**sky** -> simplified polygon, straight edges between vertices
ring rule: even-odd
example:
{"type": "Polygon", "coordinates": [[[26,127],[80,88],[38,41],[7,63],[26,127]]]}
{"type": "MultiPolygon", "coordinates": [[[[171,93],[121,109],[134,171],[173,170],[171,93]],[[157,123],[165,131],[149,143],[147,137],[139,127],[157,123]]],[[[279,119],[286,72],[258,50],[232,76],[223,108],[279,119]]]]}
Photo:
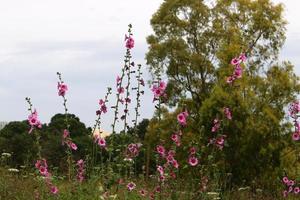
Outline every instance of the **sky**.
{"type": "MultiPolygon", "coordinates": [[[[62,99],[57,96],[57,71],[61,72],[64,80],[70,87],[67,95],[69,111],[77,115],[87,126],[92,126],[96,118],[95,112],[98,107],[98,99],[103,97],[108,86],[113,87],[115,83],[115,77],[119,74],[123,64],[124,48],[124,36],[126,32],[128,23],[132,23],[136,45],[132,52],[135,62],[143,64],[144,72],[144,77],[147,81],[151,77],[147,72],[144,56],[147,51],[146,36],[152,33],[149,19],[163,1],[159,0],[109,0],[29,0],[23,1],[19,0],[1,1],[0,13],[0,121],[11,121],[27,119],[28,113],[25,97],[31,97],[33,105],[38,111],[41,121],[47,123],[54,114],[63,112],[62,99]]],[[[297,20],[300,16],[299,8],[300,2],[293,0],[272,0],[276,2],[283,2],[286,8],[285,16],[288,21],[287,40],[280,57],[283,60],[290,60],[295,66],[296,72],[300,76],[300,58],[296,55],[300,50],[300,24],[297,20]]],[[[148,87],[145,87],[145,95],[142,99],[141,118],[150,118],[153,114],[152,95],[148,87]]],[[[109,132],[113,117],[112,114],[108,114],[103,117],[103,128],[109,132]]]]}

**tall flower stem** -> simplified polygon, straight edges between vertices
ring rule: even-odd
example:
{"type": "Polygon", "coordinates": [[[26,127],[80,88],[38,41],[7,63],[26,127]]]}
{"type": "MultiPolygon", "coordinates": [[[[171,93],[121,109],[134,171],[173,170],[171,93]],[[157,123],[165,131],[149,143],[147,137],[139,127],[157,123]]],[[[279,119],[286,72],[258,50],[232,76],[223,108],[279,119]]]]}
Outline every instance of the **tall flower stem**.
{"type": "MultiPolygon", "coordinates": [[[[64,121],[65,121],[66,130],[69,132],[70,127],[69,120],[69,116],[67,105],[67,100],[65,96],[65,92],[67,91],[67,86],[64,91],[61,94],[59,90],[59,97],[60,96],[62,96],[63,100],[64,113],[65,117],[64,121]]],[[[67,156],[68,168],[68,180],[71,181],[72,177],[73,162],[72,161],[72,152],[70,148],[67,148],[66,152],[67,156]]],[[[63,80],[62,79],[61,73],[57,72],[58,78],[59,80],[58,85],[65,85],[63,80]]],[[[59,89],[59,87],[57,88],[59,89]]]]}
{"type": "MultiPolygon", "coordinates": [[[[36,129],[33,130],[33,131],[35,138],[35,143],[37,147],[37,157],[40,161],[41,157],[41,150],[40,139],[40,135],[36,129]]],[[[29,106],[28,111],[30,111],[30,114],[33,115],[33,109],[32,111],[33,104],[31,103],[31,99],[28,97],[25,98],[25,99],[27,102],[29,106]]]]}
{"type": "MultiPolygon", "coordinates": [[[[96,115],[97,113],[98,118],[97,116],[96,122],[92,130],[92,153],[91,164],[90,168],[92,169],[95,165],[97,158],[97,151],[96,153],[97,145],[95,143],[94,139],[94,135],[97,128],[98,128],[99,132],[100,135],[101,133],[101,120],[102,114],[106,112],[106,107],[105,103],[109,102],[108,101],[108,98],[111,93],[112,88],[108,87],[107,90],[106,94],[103,101],[103,105],[99,105],[105,107],[104,110],[101,106],[100,110],[97,110],[96,115]]],[[[102,150],[101,151],[102,153],[102,150]]]]}

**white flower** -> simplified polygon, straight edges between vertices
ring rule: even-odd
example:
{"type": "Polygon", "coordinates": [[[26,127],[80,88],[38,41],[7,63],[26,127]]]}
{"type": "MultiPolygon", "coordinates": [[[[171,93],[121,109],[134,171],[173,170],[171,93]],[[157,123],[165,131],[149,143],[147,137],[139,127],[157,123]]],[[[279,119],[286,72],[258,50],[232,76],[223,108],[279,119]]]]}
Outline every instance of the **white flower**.
{"type": "Polygon", "coordinates": [[[9,172],[14,172],[18,173],[19,171],[20,170],[13,168],[8,169],[9,172]]]}

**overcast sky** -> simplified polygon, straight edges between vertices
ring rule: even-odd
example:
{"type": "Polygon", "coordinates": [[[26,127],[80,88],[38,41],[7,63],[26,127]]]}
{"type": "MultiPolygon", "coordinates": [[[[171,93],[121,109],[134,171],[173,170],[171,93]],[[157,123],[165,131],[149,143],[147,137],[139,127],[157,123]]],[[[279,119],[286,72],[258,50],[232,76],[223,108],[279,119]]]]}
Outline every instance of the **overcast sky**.
{"type": "MultiPolygon", "coordinates": [[[[63,112],[62,99],[57,96],[56,86],[57,82],[56,71],[62,72],[64,81],[69,85],[69,91],[67,96],[70,112],[76,114],[87,125],[92,125],[95,119],[95,112],[99,98],[103,97],[107,86],[114,86],[115,77],[121,70],[124,51],[124,35],[127,29],[127,24],[132,22],[136,45],[133,52],[136,62],[145,65],[144,56],[147,50],[145,37],[151,33],[149,21],[152,15],[158,8],[162,0],[72,0],[28,0],[24,1],[18,0],[0,0],[0,97],[0,121],[24,120],[28,115],[27,108],[24,98],[29,95],[38,111],[42,122],[47,123],[54,114],[63,112]]],[[[297,73],[300,74],[300,60],[297,54],[300,50],[300,24],[298,20],[300,16],[298,9],[300,5],[299,1],[291,0],[274,0],[274,2],[283,2],[286,6],[286,17],[289,22],[286,42],[281,55],[281,59],[291,61],[295,66],[297,73]]],[[[146,94],[143,98],[142,117],[150,118],[153,113],[151,94],[146,88],[146,94]]],[[[104,116],[103,126],[105,130],[110,130],[112,115],[104,116]]],[[[149,79],[149,75],[145,73],[145,79],[149,79]]]]}

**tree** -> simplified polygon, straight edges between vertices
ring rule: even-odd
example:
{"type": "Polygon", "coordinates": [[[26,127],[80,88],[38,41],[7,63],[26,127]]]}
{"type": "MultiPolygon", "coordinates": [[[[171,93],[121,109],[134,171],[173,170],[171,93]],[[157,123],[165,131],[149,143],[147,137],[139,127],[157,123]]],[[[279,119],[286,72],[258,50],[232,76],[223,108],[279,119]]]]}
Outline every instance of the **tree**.
{"type": "Polygon", "coordinates": [[[260,177],[273,177],[280,165],[280,153],[284,145],[282,141],[282,135],[289,133],[288,124],[284,119],[286,106],[294,99],[300,90],[299,79],[294,73],[292,64],[288,62],[278,63],[278,54],[285,40],[286,22],[283,18],[283,6],[279,4],[275,5],[269,0],[218,0],[214,1],[176,0],[165,0],[150,21],[155,33],[146,38],[150,48],[146,56],[150,71],[154,77],[159,73],[165,74],[168,79],[168,88],[169,106],[180,108],[186,107],[189,111],[192,119],[188,130],[196,135],[198,144],[207,144],[212,135],[211,130],[213,119],[222,115],[223,107],[229,107],[233,113],[233,121],[226,124],[222,132],[227,134],[228,147],[223,150],[222,172],[233,174],[233,182],[240,185],[244,180],[248,183],[260,177]],[[244,72],[243,77],[232,84],[226,83],[226,78],[232,74],[234,68],[230,63],[231,59],[241,54],[245,52],[248,58],[246,64],[242,66],[244,72]]]}
{"type": "Polygon", "coordinates": [[[30,128],[27,122],[28,121],[17,122],[16,120],[15,122],[11,122],[6,125],[1,131],[0,129],[0,145],[1,153],[6,152],[6,153],[10,153],[12,154],[11,163],[10,162],[11,167],[19,167],[22,165],[28,165],[32,164],[37,152],[34,139],[35,139],[33,135],[28,133],[28,131],[30,128]]]}

